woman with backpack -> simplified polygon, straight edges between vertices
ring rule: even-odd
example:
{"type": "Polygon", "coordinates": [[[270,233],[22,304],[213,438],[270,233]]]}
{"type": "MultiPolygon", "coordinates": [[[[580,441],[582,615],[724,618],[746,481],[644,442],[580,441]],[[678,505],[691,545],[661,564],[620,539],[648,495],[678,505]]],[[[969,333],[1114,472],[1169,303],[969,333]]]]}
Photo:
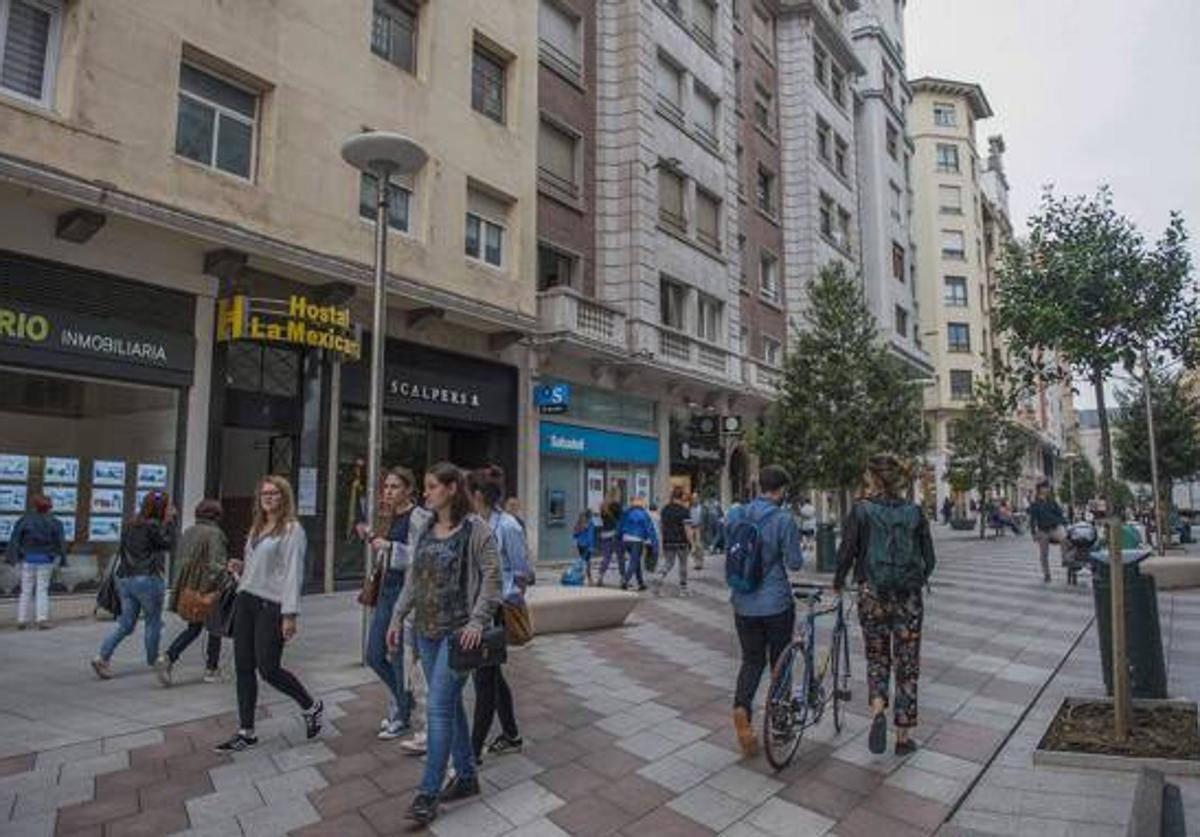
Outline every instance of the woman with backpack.
{"type": "Polygon", "coordinates": [[[44,495],[39,494],[32,497],[33,512],[21,516],[17,521],[9,538],[6,557],[9,563],[20,563],[20,595],[18,607],[18,628],[23,631],[28,627],[31,604],[35,602],[36,625],[40,629],[50,629],[49,612],[49,587],[54,568],[65,562],[64,528],[62,522],[51,514],[52,501],[44,495]]]}
{"type": "Polygon", "coordinates": [[[886,748],[886,712],[889,701],[889,686],[893,667],[896,681],[894,706],[895,754],[904,757],[918,748],[908,733],[917,723],[917,696],[921,626],[923,621],[922,589],[936,566],[928,522],[921,508],[903,498],[908,478],[898,458],[888,453],[871,457],[867,470],[867,496],[855,504],[844,523],[833,587],[839,595],[851,569],[859,592],[858,604],[867,664],[868,695],[873,718],[867,743],[871,752],[880,755],[886,748]]]}

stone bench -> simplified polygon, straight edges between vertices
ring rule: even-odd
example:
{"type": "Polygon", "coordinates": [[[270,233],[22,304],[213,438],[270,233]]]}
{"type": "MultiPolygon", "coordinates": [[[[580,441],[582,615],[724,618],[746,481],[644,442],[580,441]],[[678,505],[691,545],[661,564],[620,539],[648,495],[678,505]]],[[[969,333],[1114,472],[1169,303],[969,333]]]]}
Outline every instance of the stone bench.
{"type": "Polygon", "coordinates": [[[1200,557],[1167,555],[1168,556],[1152,556],[1141,563],[1140,568],[1142,573],[1151,575],[1155,578],[1158,591],[1164,590],[1200,587],[1200,557]]]}
{"type": "Polygon", "coordinates": [[[526,599],[535,631],[538,635],[589,630],[613,627],[623,624],[639,601],[638,594],[610,588],[584,587],[571,587],[556,585],[535,585],[527,590],[526,599]]]}

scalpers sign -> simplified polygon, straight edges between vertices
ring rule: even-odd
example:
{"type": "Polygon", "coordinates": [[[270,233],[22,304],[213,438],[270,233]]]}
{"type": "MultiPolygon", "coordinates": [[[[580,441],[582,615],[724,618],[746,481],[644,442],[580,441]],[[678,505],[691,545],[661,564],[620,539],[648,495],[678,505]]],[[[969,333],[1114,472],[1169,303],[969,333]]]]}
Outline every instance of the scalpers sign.
{"type": "Polygon", "coordinates": [[[241,294],[219,300],[217,341],[245,340],[272,343],[282,343],[329,350],[348,360],[359,360],[363,354],[360,327],[352,324],[348,308],[330,304],[324,305],[312,302],[302,295],[292,295],[286,300],[249,297],[241,294]]]}
{"type": "Polygon", "coordinates": [[[388,380],[386,387],[387,394],[411,400],[450,405],[474,410],[481,408],[481,401],[478,392],[448,387],[428,385],[398,378],[388,380]]]}

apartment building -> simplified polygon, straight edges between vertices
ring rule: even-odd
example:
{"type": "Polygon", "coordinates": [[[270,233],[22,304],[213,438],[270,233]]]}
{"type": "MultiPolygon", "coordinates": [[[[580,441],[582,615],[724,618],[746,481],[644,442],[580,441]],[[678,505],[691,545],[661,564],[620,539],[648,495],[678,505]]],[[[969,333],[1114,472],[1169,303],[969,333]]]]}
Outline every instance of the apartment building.
{"type": "Polygon", "coordinates": [[[310,543],[307,584],[327,588],[361,574],[361,550],[348,535],[363,509],[369,317],[375,185],[339,157],[342,140],[367,128],[407,134],[429,154],[424,167],[392,184],[384,462],[421,469],[442,458],[470,466],[494,460],[506,464],[514,492],[525,494],[536,461],[517,429],[528,425],[529,364],[520,337],[536,330],[537,4],[363,0],[336,4],[264,3],[6,0],[0,6],[0,307],[20,327],[2,330],[0,433],[23,491],[52,493],[71,540],[71,563],[95,569],[111,556],[124,518],[150,489],[167,490],[185,513],[203,496],[222,496],[233,534],[247,524],[257,476],[272,471],[290,476],[310,543]]]}
{"type": "Polygon", "coordinates": [[[975,141],[976,122],[993,114],[982,87],[972,83],[927,77],[912,81],[913,99],[908,113],[915,149],[912,166],[916,206],[912,226],[916,243],[918,275],[927,279],[918,285],[924,344],[934,364],[936,385],[925,389],[925,407],[931,438],[931,452],[937,508],[950,490],[945,479],[951,445],[952,422],[972,396],[974,385],[989,371],[986,349],[995,338],[989,326],[988,271],[985,262],[983,203],[980,160],[975,141]]]}

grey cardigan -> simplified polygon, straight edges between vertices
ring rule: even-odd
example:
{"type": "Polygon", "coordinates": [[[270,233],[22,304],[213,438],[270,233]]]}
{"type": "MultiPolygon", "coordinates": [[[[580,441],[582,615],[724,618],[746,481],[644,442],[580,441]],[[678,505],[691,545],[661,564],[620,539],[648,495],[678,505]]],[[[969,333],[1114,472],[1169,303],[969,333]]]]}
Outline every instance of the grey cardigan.
{"type": "MultiPolygon", "coordinates": [[[[470,564],[468,598],[471,603],[467,626],[481,630],[492,623],[495,612],[501,601],[501,589],[499,553],[495,537],[486,522],[479,515],[469,514],[466,519],[472,523],[467,557],[470,564]]],[[[395,606],[390,625],[391,629],[399,629],[414,606],[415,577],[410,572],[395,606]]],[[[422,532],[435,522],[431,519],[421,527],[422,532]]],[[[412,560],[416,560],[415,545],[412,560]]]]}

